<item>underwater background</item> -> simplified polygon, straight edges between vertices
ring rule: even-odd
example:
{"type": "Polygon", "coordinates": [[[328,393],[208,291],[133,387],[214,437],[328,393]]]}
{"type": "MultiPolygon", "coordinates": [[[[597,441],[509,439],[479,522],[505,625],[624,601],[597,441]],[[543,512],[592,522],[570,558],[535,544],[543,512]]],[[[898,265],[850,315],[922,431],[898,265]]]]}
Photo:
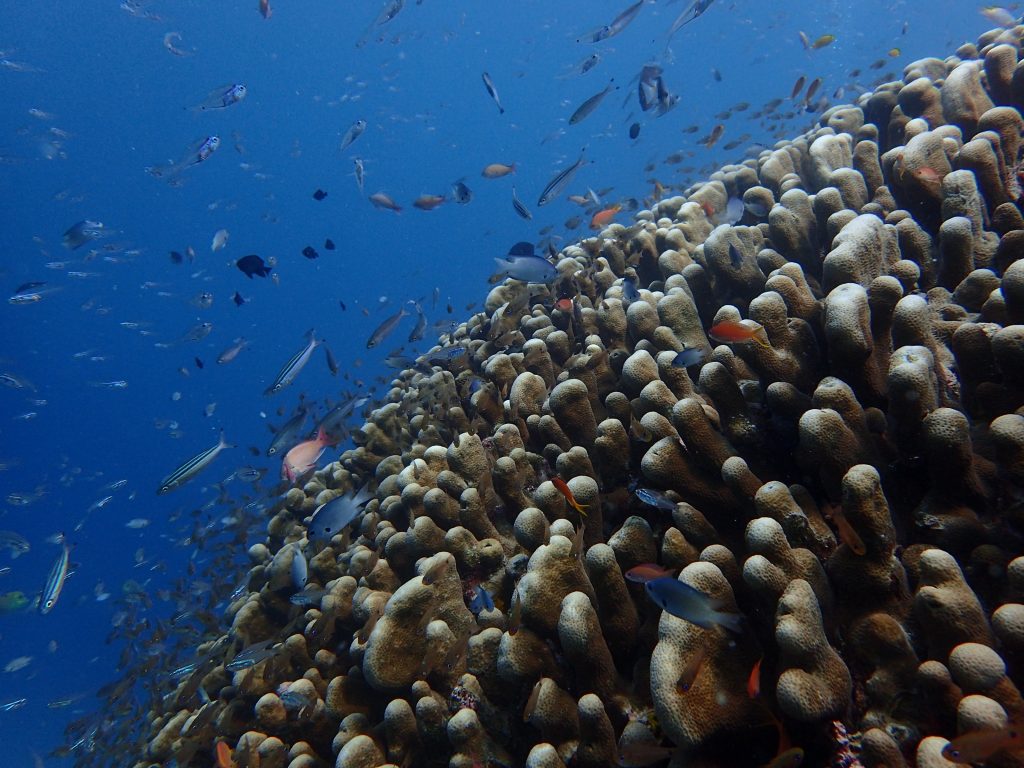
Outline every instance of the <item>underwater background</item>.
{"type": "Polygon", "coordinates": [[[413,357],[430,349],[449,321],[462,322],[483,302],[498,258],[519,240],[565,247],[586,235],[592,213],[618,202],[620,222],[659,186],[665,196],[707,177],[713,170],[806,130],[826,107],[895,77],[915,58],[946,55],[992,26],[975,3],[717,2],[668,38],[684,2],[644,3],[634,21],[609,40],[585,41],[629,5],[618,2],[407,2],[393,18],[380,25],[381,2],[273,2],[269,19],[252,2],[126,2],[5,3],[0,55],[0,271],[5,295],[36,298],[0,305],[0,372],[12,377],[0,391],[0,529],[21,534],[31,549],[0,552],[0,593],[23,592],[28,602],[8,601],[0,623],[0,693],[0,732],[4,766],[60,765],[65,726],[98,710],[97,689],[118,679],[128,659],[163,655],[178,641],[171,636],[132,642],[140,623],[174,616],[216,584],[237,583],[246,572],[245,548],[261,539],[281,461],[263,455],[272,435],[305,399],[319,410],[365,395],[349,426],[387,392],[389,355],[413,357]],[[333,376],[320,349],[290,387],[270,397],[263,393],[312,327],[328,344],[341,369],[333,376]],[[196,479],[169,494],[155,494],[164,476],[217,441],[220,430],[233,445],[196,479]],[[635,77],[653,62],[678,102],[661,117],[639,109],[635,77]],[[44,615],[34,605],[61,550],[58,534],[70,547],[70,573],[54,608],[44,615]],[[582,155],[586,158],[565,192],[591,197],[586,210],[562,197],[540,208],[535,204],[546,183],[582,155]],[[198,142],[216,134],[221,146],[203,161],[157,178],[146,170],[187,158],[198,142]],[[270,277],[247,277],[234,262],[250,253],[275,262],[270,277]],[[794,82],[819,78],[824,103],[791,100],[794,82]],[[367,350],[370,333],[405,306],[409,313],[383,342],[367,350]],[[227,515],[249,516],[245,541],[221,533],[227,515]],[[573,111],[611,83],[607,97],[584,119],[568,124],[573,111]],[[418,301],[430,323],[423,341],[406,342],[418,316],[408,301],[418,301]],[[96,237],[70,249],[61,239],[82,220],[96,237]],[[215,96],[234,83],[247,86],[244,99],[219,109],[215,96]],[[384,191],[404,209],[399,213],[375,207],[366,196],[384,191]],[[249,342],[234,361],[218,365],[216,357],[242,336],[249,342]],[[417,210],[411,203],[424,193],[448,196],[435,210],[417,210]],[[490,163],[515,164],[514,174],[492,180],[480,173],[490,163]],[[267,470],[260,486],[230,476],[243,467],[267,470]],[[342,151],[342,136],[357,119],[366,121],[365,131],[342,151]],[[468,204],[451,199],[451,185],[460,180],[473,192],[468,204]],[[512,208],[512,186],[534,216],[526,221],[512,208]],[[802,44],[800,33],[836,38],[816,49],[802,44]],[[503,114],[483,85],[484,71],[495,84],[503,114]],[[353,176],[355,157],[366,167],[363,191],[353,176]],[[698,143],[719,123],[725,128],[718,142],[698,143]],[[754,117],[772,99],[784,100],[775,113],[754,117]],[[224,228],[227,245],[212,252],[211,239],[224,228]],[[595,52],[601,60],[584,74],[580,64],[595,52]]]}

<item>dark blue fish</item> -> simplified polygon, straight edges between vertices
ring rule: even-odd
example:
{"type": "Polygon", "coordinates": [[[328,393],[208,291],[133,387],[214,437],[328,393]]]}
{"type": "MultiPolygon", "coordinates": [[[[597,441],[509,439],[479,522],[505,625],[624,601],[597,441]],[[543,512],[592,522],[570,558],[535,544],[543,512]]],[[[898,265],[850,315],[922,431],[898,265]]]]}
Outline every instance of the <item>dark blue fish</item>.
{"type": "Polygon", "coordinates": [[[742,265],[743,259],[743,254],[735,244],[731,242],[729,244],[729,251],[730,263],[733,268],[737,269],[742,265]]]}
{"type": "Polygon", "coordinates": [[[683,350],[677,354],[672,363],[673,367],[679,367],[684,368],[698,364],[703,360],[704,352],[698,348],[691,348],[683,350]]]}
{"type": "Polygon", "coordinates": [[[481,586],[477,586],[474,590],[468,607],[475,616],[479,615],[483,610],[494,611],[494,606],[493,599],[487,590],[481,586]]]}
{"type": "Polygon", "coordinates": [[[657,605],[672,615],[690,622],[707,630],[720,625],[738,634],[742,629],[743,616],[737,614],[720,611],[721,603],[696,589],[669,576],[647,581],[644,586],[648,594],[657,605]]]}
{"type": "Polygon", "coordinates": [[[345,494],[319,506],[314,512],[309,526],[308,535],[313,540],[322,539],[330,539],[352,523],[362,510],[363,506],[373,498],[373,493],[364,487],[357,492],[345,494]]]}
{"type": "Polygon", "coordinates": [[[636,282],[633,278],[627,276],[623,278],[622,289],[622,294],[627,304],[632,303],[641,299],[641,297],[637,289],[636,282]]]}
{"type": "Polygon", "coordinates": [[[262,277],[266,277],[272,272],[271,267],[267,266],[261,257],[255,254],[251,254],[241,258],[236,261],[236,267],[251,279],[255,275],[262,277]]]}

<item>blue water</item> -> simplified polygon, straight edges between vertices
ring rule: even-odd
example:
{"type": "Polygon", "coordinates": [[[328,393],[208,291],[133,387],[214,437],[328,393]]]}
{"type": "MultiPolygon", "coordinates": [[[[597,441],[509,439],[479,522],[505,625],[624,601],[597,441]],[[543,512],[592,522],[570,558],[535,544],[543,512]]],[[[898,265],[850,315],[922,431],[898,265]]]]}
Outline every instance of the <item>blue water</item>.
{"type": "MultiPolygon", "coordinates": [[[[257,13],[257,2],[179,3],[152,1],[134,15],[108,1],[3,3],[0,134],[0,285],[7,296],[28,281],[45,281],[40,302],[0,306],[0,371],[26,379],[36,390],[0,387],[0,529],[17,531],[31,542],[31,551],[15,560],[0,552],[0,591],[38,595],[60,548],[46,540],[63,530],[72,546],[72,575],[51,614],[30,609],[0,616],[0,669],[18,657],[33,657],[24,669],[0,673],[0,704],[26,698],[23,708],[0,713],[2,765],[68,764],[47,754],[63,742],[66,723],[96,711],[95,690],[118,677],[126,626],[106,641],[131,579],[155,602],[151,620],[176,612],[163,590],[188,589],[190,561],[201,583],[238,581],[244,560],[217,538],[200,551],[187,539],[195,510],[217,498],[213,484],[248,463],[278,475],[280,463],[261,457],[271,434],[300,399],[338,401],[344,393],[386,394],[384,358],[397,347],[422,353],[437,336],[405,345],[413,317],[373,351],[364,347],[371,330],[408,300],[421,298],[431,321],[468,318],[467,305],[485,297],[494,257],[549,225],[564,245],[587,233],[562,226],[583,210],[563,198],[538,210],[536,198],[550,177],[584,151],[589,161],[567,191],[605,190],[605,203],[651,195],[653,177],[667,187],[687,185],[756,144],[768,144],[806,128],[813,114],[764,125],[749,116],[770,99],[787,97],[797,76],[823,77],[822,94],[872,81],[922,56],[945,56],[990,26],[973,3],[732,2],[720,0],[666,44],[666,32],[684,3],[650,2],[621,35],[594,45],[575,42],[624,11],[626,0],[481,2],[477,0],[413,0],[360,49],[355,44],[384,3],[274,2],[270,20],[257,13]],[[348,378],[332,378],[319,350],[293,386],[271,399],[261,394],[312,326],[328,341],[348,378]],[[680,105],[660,119],[640,112],[631,80],[648,61],[658,61],[680,105]],[[181,462],[215,443],[220,428],[235,445],[198,479],[169,495],[155,495],[160,480],[181,462]],[[194,141],[217,133],[223,142],[214,156],[182,173],[179,188],[147,174],[144,168],[176,160],[194,141]],[[419,212],[410,203],[421,193],[443,194],[460,177],[474,192],[472,203],[419,212]],[[228,109],[198,113],[188,110],[215,87],[246,83],[248,97],[228,109]],[[83,218],[102,222],[109,235],[72,252],[61,245],[61,233],[83,218]],[[376,209],[360,194],[352,174],[354,156],[365,159],[367,194],[385,190],[406,209],[400,214],[376,209]],[[244,277],[233,261],[249,253],[276,258],[275,280],[244,277]],[[719,121],[714,115],[743,100],[752,106],[727,120],[724,138],[710,151],[695,143],[719,121]],[[613,79],[618,86],[588,119],[569,127],[568,115],[613,79]],[[253,341],[232,364],[218,367],[216,355],[241,335],[253,341]],[[367,131],[345,152],[337,148],[342,134],[357,118],[368,121],[367,131]],[[479,171],[492,162],[516,163],[516,175],[489,181],[479,171]],[[797,31],[838,37],[831,46],[808,53],[797,31]],[[203,320],[214,324],[213,332],[199,343],[177,341],[203,320]],[[481,72],[490,72],[506,111],[502,116],[482,85],[481,72]],[[512,185],[535,216],[524,222],[511,208],[512,185]],[[226,249],[211,254],[210,239],[222,227],[231,233],[226,249]],[[39,489],[39,499],[23,507],[2,499],[39,489]],[[195,248],[195,263],[173,264],[168,253],[195,248]],[[168,32],[181,33],[172,43],[192,55],[175,57],[162,44],[168,32]],[[213,306],[203,311],[189,302],[202,291],[214,294],[213,306]],[[602,62],[582,76],[577,65],[596,50],[602,62]],[[694,153],[677,166],[660,162],[677,150],[694,153]],[[751,137],[729,152],[723,145],[745,133],[751,137]],[[141,530],[124,527],[134,517],[151,521],[141,530]],[[633,121],[642,123],[637,142],[626,135],[633,121]],[[316,261],[301,256],[307,244],[320,251],[316,261]],[[239,308],[230,301],[236,289],[249,301],[239,308]],[[89,506],[109,495],[114,499],[85,516],[89,506]],[[124,380],[123,390],[94,386],[124,380]]],[[[215,532],[235,503],[211,504],[198,518],[215,532]]],[[[225,487],[236,502],[250,489],[236,480],[225,487]]],[[[137,644],[128,650],[133,664],[148,650],[137,644]]]]}

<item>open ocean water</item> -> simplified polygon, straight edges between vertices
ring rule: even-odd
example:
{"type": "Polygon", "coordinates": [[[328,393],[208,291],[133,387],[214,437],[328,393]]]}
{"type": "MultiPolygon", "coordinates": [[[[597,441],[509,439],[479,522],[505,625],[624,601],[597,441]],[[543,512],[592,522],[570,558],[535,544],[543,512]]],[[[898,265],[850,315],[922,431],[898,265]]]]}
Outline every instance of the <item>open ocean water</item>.
{"type": "MultiPolygon", "coordinates": [[[[668,39],[685,2],[648,2],[621,32],[593,43],[594,33],[629,7],[626,0],[409,1],[386,21],[388,3],[272,0],[268,19],[255,1],[4,2],[0,35],[0,283],[8,301],[0,305],[0,529],[22,536],[30,549],[13,558],[18,538],[0,534],[0,665],[0,766],[89,764],[83,744],[62,758],[69,722],[89,723],[101,704],[95,693],[147,658],[169,657],[177,639],[152,635],[155,622],[200,606],[223,610],[210,592],[239,582],[280,473],[280,459],[263,455],[273,434],[304,400],[310,411],[303,435],[330,406],[365,397],[348,420],[350,427],[388,389],[386,359],[424,354],[452,321],[464,321],[485,298],[495,261],[520,240],[558,249],[587,235],[591,215],[618,203],[621,222],[656,189],[683,189],[723,164],[805,130],[823,109],[902,74],[904,64],[925,56],[944,57],[991,26],[975,2],[751,2],[719,0],[668,39]],[[341,370],[332,376],[321,348],[282,393],[262,394],[311,329],[328,344],[341,370]],[[221,430],[232,445],[196,478],[168,494],[155,493],[173,468],[216,443],[221,430]],[[645,64],[658,64],[668,97],[663,115],[640,109],[635,79],[645,64]],[[52,611],[41,613],[37,600],[66,543],[69,573],[52,611]],[[582,156],[586,159],[563,195],[541,208],[536,201],[548,180],[582,156]],[[373,330],[403,308],[409,313],[380,345],[366,349],[373,330]],[[274,265],[268,277],[247,277],[235,262],[252,254],[274,265]],[[809,103],[789,97],[799,76],[822,83],[809,103]],[[586,100],[607,88],[603,101],[574,125],[568,119],[586,100]],[[514,164],[514,174],[491,179],[480,172],[491,163],[514,164]],[[428,323],[423,340],[407,342],[418,318],[416,300],[428,323]],[[249,342],[229,364],[216,362],[238,337],[249,342]],[[367,197],[383,191],[402,212],[375,207],[367,197]],[[446,198],[431,211],[411,205],[422,194],[446,198]],[[473,195],[467,203],[453,200],[452,184],[461,180],[473,195]],[[342,150],[341,139],[357,120],[366,130],[342,150]],[[512,187],[533,216],[527,221],[512,208],[512,187]],[[220,146],[201,161],[199,147],[216,135],[220,146]],[[353,173],[357,157],[366,172],[362,191],[353,173]],[[229,233],[222,249],[210,248],[220,229],[229,233]],[[488,72],[504,113],[484,87],[488,72]],[[257,486],[238,475],[266,470],[257,486]],[[705,141],[717,124],[725,127],[717,142],[705,141]],[[584,207],[565,198],[590,195],[584,207]]],[[[168,682],[162,665],[136,691],[168,682]]]]}

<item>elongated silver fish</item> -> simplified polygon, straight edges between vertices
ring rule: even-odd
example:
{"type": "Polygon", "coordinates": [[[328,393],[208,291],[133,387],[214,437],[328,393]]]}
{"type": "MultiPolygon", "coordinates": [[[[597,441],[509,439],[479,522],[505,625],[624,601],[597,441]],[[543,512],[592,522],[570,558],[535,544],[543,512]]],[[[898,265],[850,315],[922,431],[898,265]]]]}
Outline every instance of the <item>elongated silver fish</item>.
{"type": "Polygon", "coordinates": [[[539,197],[537,205],[542,206],[550,202],[559,195],[568,185],[577,171],[587,162],[582,154],[578,160],[572,165],[564,169],[554,176],[544,189],[539,197]]]}
{"type": "Polygon", "coordinates": [[[225,442],[223,430],[217,444],[201,452],[178,467],[162,481],[157,493],[163,495],[177,488],[190,480],[210,464],[222,450],[235,446],[225,442]]]}
{"type": "Polygon", "coordinates": [[[306,365],[315,349],[321,342],[315,338],[315,329],[310,329],[307,333],[307,346],[295,353],[281,369],[272,385],[264,391],[264,395],[272,395],[279,392],[291,384],[302,369],[306,365]]]}
{"type": "Polygon", "coordinates": [[[636,17],[644,4],[645,0],[640,0],[619,14],[611,23],[601,27],[596,30],[581,37],[577,42],[590,42],[595,43],[612,38],[622,32],[636,17]]]}
{"type": "Polygon", "coordinates": [[[514,209],[523,219],[530,220],[532,219],[532,214],[526,206],[521,201],[518,197],[514,185],[512,191],[512,202],[514,209]]]}
{"type": "Polygon", "coordinates": [[[483,82],[488,93],[499,109],[499,113],[503,114],[505,110],[502,106],[495,86],[490,76],[486,71],[482,75],[483,82]]]}
{"type": "Polygon", "coordinates": [[[427,323],[427,319],[420,306],[419,302],[415,302],[415,307],[418,314],[417,322],[414,328],[411,332],[408,338],[408,342],[411,343],[422,340],[424,337],[427,323]]]}
{"type": "Polygon", "coordinates": [[[373,332],[367,342],[366,347],[369,349],[375,347],[392,333],[399,323],[408,313],[403,305],[399,312],[385,319],[373,332]]]}
{"type": "Polygon", "coordinates": [[[354,122],[346,132],[343,137],[340,144],[340,151],[344,151],[349,146],[365,131],[367,124],[365,120],[359,119],[354,122]]]}
{"type": "Polygon", "coordinates": [[[67,575],[69,562],[70,550],[66,542],[61,541],[62,551],[53,565],[49,574],[40,599],[39,608],[40,613],[45,615],[51,611],[55,606],[63,587],[67,575]]]}
{"type": "Polygon", "coordinates": [[[252,644],[241,651],[224,667],[227,672],[234,672],[249,668],[267,659],[277,655],[280,651],[277,647],[272,647],[277,642],[274,638],[252,644]]]}
{"type": "Polygon", "coordinates": [[[590,115],[600,104],[604,98],[613,88],[613,79],[602,91],[592,96],[582,103],[575,111],[569,119],[569,124],[574,125],[580,122],[590,115]]]}

